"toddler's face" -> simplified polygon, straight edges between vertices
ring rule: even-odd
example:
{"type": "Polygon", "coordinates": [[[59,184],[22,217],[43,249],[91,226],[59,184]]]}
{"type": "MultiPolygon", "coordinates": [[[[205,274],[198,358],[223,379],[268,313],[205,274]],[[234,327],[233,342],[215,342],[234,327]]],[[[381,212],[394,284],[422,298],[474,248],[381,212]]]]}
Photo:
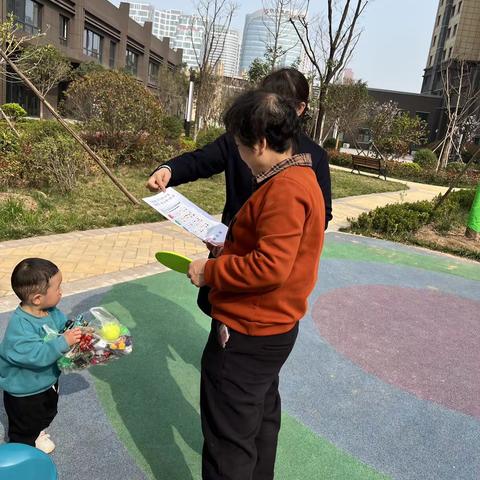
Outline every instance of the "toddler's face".
{"type": "Polygon", "coordinates": [[[41,299],[40,308],[44,309],[51,308],[55,306],[59,303],[62,296],[61,284],[62,282],[62,275],[60,271],[59,271],[50,279],[48,288],[46,294],[42,295],[41,299]]]}

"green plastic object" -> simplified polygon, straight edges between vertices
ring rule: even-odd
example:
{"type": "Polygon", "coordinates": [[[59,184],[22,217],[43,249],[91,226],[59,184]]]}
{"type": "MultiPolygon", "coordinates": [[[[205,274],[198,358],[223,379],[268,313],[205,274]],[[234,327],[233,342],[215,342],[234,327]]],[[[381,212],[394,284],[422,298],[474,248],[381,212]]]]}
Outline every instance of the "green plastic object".
{"type": "Polygon", "coordinates": [[[168,251],[160,251],[155,254],[157,261],[161,263],[165,266],[173,270],[183,274],[187,274],[189,266],[192,260],[189,258],[174,252],[168,251]]]}
{"type": "Polygon", "coordinates": [[[477,186],[476,193],[470,212],[469,218],[467,224],[470,229],[476,232],[480,232],[480,182],[477,186]]]}

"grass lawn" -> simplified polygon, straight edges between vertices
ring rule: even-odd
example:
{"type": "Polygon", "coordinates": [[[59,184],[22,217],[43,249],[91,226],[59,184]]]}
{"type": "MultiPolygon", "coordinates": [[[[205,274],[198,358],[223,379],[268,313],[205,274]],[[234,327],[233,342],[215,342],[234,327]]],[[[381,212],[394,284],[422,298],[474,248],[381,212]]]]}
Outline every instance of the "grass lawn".
{"type": "Polygon", "coordinates": [[[366,194],[404,190],[408,188],[404,183],[388,181],[368,176],[337,170],[331,169],[332,193],[332,197],[335,199],[351,196],[362,195],[366,194]]]}
{"type": "MultiPolygon", "coordinates": [[[[14,239],[49,234],[157,221],[161,220],[160,215],[145,204],[133,206],[104,174],[84,178],[70,194],[65,196],[46,191],[42,193],[29,190],[10,190],[25,197],[9,198],[6,192],[0,192],[0,240],[14,239]],[[36,208],[29,208],[29,204],[36,204],[36,208]]],[[[332,180],[333,198],[379,192],[399,190],[406,188],[403,184],[332,170],[332,180]]],[[[178,187],[179,191],[208,212],[215,214],[222,212],[225,199],[224,176],[219,175],[207,180],[202,180],[178,187]]],[[[154,169],[150,166],[145,168],[135,167],[124,167],[116,170],[115,174],[138,199],[151,194],[144,186],[149,173],[154,169]]]]}

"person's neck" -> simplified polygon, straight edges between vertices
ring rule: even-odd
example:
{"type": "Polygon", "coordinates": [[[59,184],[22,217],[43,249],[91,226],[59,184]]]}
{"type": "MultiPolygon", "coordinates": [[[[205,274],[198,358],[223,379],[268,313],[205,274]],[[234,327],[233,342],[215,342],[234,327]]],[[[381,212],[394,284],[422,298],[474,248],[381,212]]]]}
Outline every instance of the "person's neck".
{"type": "Polygon", "coordinates": [[[33,305],[21,303],[20,306],[23,310],[33,316],[38,317],[43,317],[48,316],[48,312],[42,308],[39,307],[35,305],[33,305]]]}
{"type": "Polygon", "coordinates": [[[287,159],[291,158],[293,155],[292,148],[287,151],[282,153],[273,152],[275,151],[270,152],[269,156],[265,158],[263,162],[262,162],[254,169],[253,174],[256,176],[266,172],[270,170],[274,165],[278,164],[287,159]]]}

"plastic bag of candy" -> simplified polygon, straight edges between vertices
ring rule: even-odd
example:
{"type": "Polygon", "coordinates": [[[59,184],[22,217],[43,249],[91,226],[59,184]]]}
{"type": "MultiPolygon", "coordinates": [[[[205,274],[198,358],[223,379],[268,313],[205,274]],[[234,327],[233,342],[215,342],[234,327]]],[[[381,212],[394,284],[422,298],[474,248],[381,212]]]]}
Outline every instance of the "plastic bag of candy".
{"type": "Polygon", "coordinates": [[[78,326],[82,332],[81,340],[75,345],[57,361],[58,368],[65,372],[87,368],[92,365],[104,364],[110,361],[131,353],[133,346],[132,337],[128,328],[121,324],[115,316],[102,307],[94,307],[87,312],[79,315],[74,319],[68,321],[62,333],[67,330],[78,326]]]}

